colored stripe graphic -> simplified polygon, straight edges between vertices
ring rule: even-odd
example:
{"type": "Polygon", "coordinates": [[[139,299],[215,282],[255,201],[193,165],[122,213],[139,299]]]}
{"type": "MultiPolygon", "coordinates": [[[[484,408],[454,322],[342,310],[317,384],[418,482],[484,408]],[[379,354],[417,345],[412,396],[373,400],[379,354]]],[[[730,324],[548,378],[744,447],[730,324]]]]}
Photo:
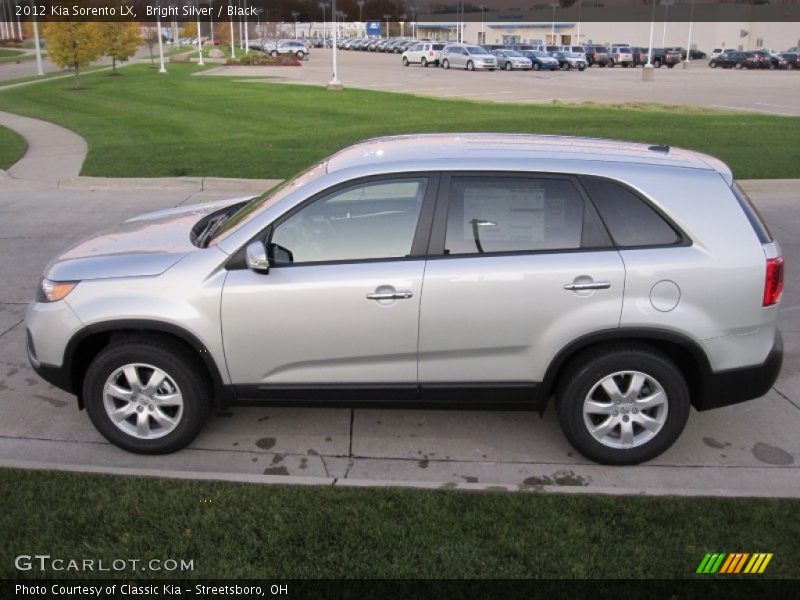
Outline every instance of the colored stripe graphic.
{"type": "Polygon", "coordinates": [[[760,574],[764,572],[767,566],[773,557],[772,553],[740,553],[706,553],[703,559],[697,569],[695,573],[704,574],[738,574],[742,573],[749,574],[760,574]]]}

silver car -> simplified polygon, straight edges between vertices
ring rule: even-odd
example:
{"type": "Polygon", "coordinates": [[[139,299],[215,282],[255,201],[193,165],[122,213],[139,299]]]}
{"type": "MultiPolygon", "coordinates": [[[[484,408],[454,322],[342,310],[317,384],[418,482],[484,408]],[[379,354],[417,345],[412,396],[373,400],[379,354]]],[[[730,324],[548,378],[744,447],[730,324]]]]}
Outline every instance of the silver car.
{"type": "Polygon", "coordinates": [[[782,363],[782,341],[775,324],[784,281],[782,252],[725,165],[710,156],[673,148],[581,138],[495,134],[436,134],[375,139],[346,148],[262,196],[146,213],[72,247],[47,265],[38,297],[26,314],[28,356],[35,370],[47,381],[74,394],[100,432],[115,445],[138,453],[163,453],[180,449],[196,438],[212,407],[242,404],[326,404],[544,409],[551,399],[568,441],[589,459],[610,464],[636,464],[660,455],[679,437],[692,407],[705,410],[759,397],[773,385],[782,363]]]}
{"type": "Polygon", "coordinates": [[[497,60],[497,68],[510,71],[511,70],[532,70],[532,61],[519,52],[514,50],[500,49],[491,51],[497,60]]]}
{"type": "Polygon", "coordinates": [[[462,68],[471,71],[482,69],[493,71],[497,68],[497,60],[494,55],[481,46],[464,44],[447,44],[441,52],[441,64],[445,69],[456,68],[462,68]]]}

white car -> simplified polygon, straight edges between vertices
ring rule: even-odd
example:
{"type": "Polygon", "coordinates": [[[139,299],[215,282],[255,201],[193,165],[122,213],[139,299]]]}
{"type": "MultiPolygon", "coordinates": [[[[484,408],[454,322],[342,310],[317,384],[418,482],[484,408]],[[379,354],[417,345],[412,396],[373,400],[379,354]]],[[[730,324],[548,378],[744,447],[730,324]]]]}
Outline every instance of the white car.
{"type": "Polygon", "coordinates": [[[424,67],[431,65],[439,66],[441,58],[441,53],[445,46],[445,43],[427,42],[420,42],[412,46],[402,54],[402,62],[405,67],[411,64],[420,64],[424,67]]]}

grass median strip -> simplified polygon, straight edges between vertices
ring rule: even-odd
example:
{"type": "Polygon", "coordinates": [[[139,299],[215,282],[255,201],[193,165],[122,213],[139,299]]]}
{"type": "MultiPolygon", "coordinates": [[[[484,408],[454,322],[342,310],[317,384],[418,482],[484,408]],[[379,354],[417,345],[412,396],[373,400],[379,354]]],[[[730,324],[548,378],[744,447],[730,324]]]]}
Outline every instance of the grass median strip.
{"type": "Polygon", "coordinates": [[[710,153],[729,163],[738,178],[800,178],[800,163],[793,158],[800,134],[800,119],[766,115],[704,111],[629,110],[600,106],[499,104],[426,98],[411,95],[350,89],[334,94],[320,87],[244,82],[225,77],[190,77],[203,67],[170,63],[168,76],[159,74],[148,65],[131,65],[118,78],[99,73],[84,78],[85,91],[73,91],[66,79],[0,91],[0,109],[48,120],[76,131],[87,139],[90,150],[81,174],[112,177],[205,176],[257,178],[286,178],[321,158],[353,142],[380,135],[423,132],[487,131],[546,133],[604,137],[679,146],[710,153]]]}
{"type": "MultiPolygon", "coordinates": [[[[289,487],[2,469],[0,475],[0,577],[19,576],[12,565],[15,555],[39,553],[53,556],[103,559],[107,563],[116,558],[182,558],[195,560],[191,577],[320,578],[332,577],[379,578],[674,577],[694,577],[701,560],[709,552],[773,552],[770,566],[761,577],[800,577],[800,565],[796,559],[800,550],[800,500],[555,495],[535,493],[471,492],[375,488],[289,487]]],[[[155,572],[146,576],[176,576],[155,572]]],[[[95,575],[62,573],[69,576],[95,575]]]]}
{"type": "Polygon", "coordinates": [[[20,159],[25,153],[27,149],[27,144],[24,138],[13,131],[4,127],[0,126],[0,169],[6,170],[20,159]]]}

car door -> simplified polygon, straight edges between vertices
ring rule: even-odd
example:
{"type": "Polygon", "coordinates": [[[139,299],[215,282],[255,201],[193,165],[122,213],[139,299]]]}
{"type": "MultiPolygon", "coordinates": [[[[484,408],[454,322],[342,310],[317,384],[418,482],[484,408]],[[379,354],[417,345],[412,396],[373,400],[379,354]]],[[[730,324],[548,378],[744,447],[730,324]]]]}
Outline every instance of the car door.
{"type": "Polygon", "coordinates": [[[355,394],[365,386],[385,384],[397,394],[416,397],[418,322],[425,251],[438,178],[427,174],[370,178],[340,185],[307,201],[269,226],[262,235],[271,262],[266,275],[244,268],[229,271],[223,289],[221,312],[224,349],[230,376],[242,396],[298,398],[306,395],[316,398],[327,391],[355,394]]]}
{"type": "Polygon", "coordinates": [[[625,276],[624,265],[593,205],[576,179],[562,175],[501,174],[454,174],[443,178],[424,281],[424,293],[420,317],[419,376],[423,399],[433,400],[459,387],[459,397],[467,398],[469,389],[480,395],[491,389],[502,393],[491,396],[499,401],[520,395],[527,398],[543,379],[548,366],[558,352],[580,336],[619,326],[625,276]]]}

